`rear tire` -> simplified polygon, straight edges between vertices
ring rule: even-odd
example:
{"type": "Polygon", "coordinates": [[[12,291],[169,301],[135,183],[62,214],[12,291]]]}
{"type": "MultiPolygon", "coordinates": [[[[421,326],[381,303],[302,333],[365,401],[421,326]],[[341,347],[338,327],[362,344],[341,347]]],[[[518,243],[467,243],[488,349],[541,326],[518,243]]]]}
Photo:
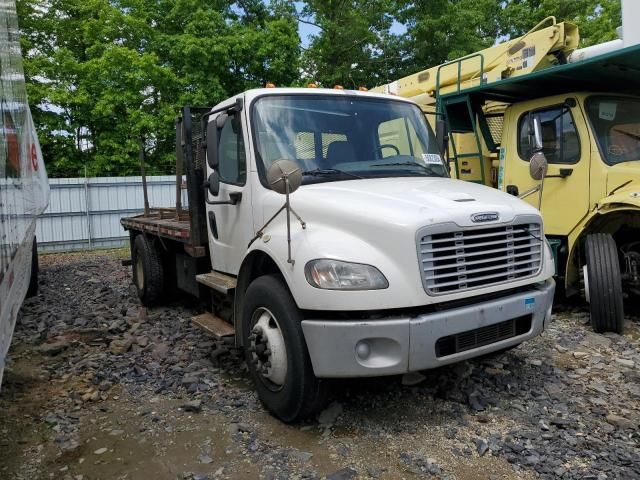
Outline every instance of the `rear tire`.
{"type": "Polygon", "coordinates": [[[622,282],[617,247],[612,235],[601,233],[587,235],[585,246],[586,258],[586,292],[589,302],[592,328],[598,333],[607,332],[624,333],[624,315],[622,282]]]}
{"type": "Polygon", "coordinates": [[[32,247],[32,259],[31,264],[30,279],[28,288],[26,297],[32,297],[37,295],[38,291],[38,285],[39,265],[37,245],[37,240],[34,236],[32,247]]]}
{"type": "Polygon", "coordinates": [[[132,258],[133,279],[137,290],[138,296],[144,306],[150,307],[158,305],[162,300],[164,292],[164,271],[162,257],[162,253],[155,241],[146,239],[141,233],[135,237],[132,258]]]}
{"type": "Polygon", "coordinates": [[[242,312],[243,341],[246,361],[260,399],[266,408],[275,416],[284,422],[291,423],[314,415],[322,409],[326,403],[328,395],[328,386],[327,381],[315,377],[301,327],[302,316],[291,295],[279,276],[269,275],[257,278],[250,284],[245,295],[242,312]]]}

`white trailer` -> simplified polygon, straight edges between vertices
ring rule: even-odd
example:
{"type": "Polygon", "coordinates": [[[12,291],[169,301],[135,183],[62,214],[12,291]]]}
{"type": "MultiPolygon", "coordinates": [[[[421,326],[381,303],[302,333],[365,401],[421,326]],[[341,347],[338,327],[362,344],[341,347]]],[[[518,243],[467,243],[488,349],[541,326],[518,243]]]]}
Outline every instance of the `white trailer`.
{"type": "Polygon", "coordinates": [[[37,246],[35,238],[36,219],[48,205],[49,189],[46,172],[36,132],[29,109],[26,93],[15,4],[12,0],[1,0],[0,5],[0,387],[7,353],[9,348],[18,312],[27,293],[35,293],[37,289],[37,246]]]}

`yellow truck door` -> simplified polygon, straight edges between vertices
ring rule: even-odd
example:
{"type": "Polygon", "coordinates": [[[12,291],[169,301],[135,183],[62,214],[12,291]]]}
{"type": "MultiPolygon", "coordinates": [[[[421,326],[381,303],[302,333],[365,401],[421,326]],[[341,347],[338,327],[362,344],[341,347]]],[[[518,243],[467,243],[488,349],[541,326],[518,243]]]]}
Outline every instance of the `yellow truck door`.
{"type": "Polygon", "coordinates": [[[538,191],[530,195],[524,199],[537,208],[540,206],[545,225],[545,233],[553,235],[568,235],[588,212],[589,206],[589,185],[590,141],[588,130],[583,113],[575,100],[565,97],[555,97],[515,104],[505,111],[503,142],[501,157],[501,188],[509,193],[522,195],[540,184],[529,175],[529,161],[534,151],[533,126],[538,118],[541,126],[543,152],[548,160],[548,170],[544,182],[541,199],[538,191]]]}

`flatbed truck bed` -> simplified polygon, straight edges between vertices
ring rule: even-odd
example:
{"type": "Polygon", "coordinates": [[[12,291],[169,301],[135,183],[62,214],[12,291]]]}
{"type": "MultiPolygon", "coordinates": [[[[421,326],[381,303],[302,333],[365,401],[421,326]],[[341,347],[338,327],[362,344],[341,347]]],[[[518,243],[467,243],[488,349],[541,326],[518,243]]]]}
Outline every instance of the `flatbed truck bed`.
{"type": "Polygon", "coordinates": [[[121,219],[122,226],[127,230],[135,230],[150,233],[154,235],[183,243],[190,244],[191,230],[191,221],[189,212],[177,212],[175,208],[153,208],[147,213],[121,219]]]}

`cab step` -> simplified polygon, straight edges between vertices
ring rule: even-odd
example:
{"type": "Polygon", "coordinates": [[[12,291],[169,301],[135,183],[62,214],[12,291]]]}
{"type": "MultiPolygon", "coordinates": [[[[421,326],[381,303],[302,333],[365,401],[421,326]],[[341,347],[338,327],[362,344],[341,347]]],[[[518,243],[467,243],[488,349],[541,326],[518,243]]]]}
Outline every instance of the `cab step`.
{"type": "Polygon", "coordinates": [[[197,282],[206,286],[222,294],[228,294],[234,290],[237,282],[236,278],[219,272],[212,272],[209,273],[196,275],[197,282]]]}
{"type": "Polygon", "coordinates": [[[191,322],[196,326],[215,338],[219,340],[225,337],[231,337],[235,335],[235,331],[232,325],[220,318],[210,313],[203,313],[205,314],[198,315],[191,318],[191,322]]]}

